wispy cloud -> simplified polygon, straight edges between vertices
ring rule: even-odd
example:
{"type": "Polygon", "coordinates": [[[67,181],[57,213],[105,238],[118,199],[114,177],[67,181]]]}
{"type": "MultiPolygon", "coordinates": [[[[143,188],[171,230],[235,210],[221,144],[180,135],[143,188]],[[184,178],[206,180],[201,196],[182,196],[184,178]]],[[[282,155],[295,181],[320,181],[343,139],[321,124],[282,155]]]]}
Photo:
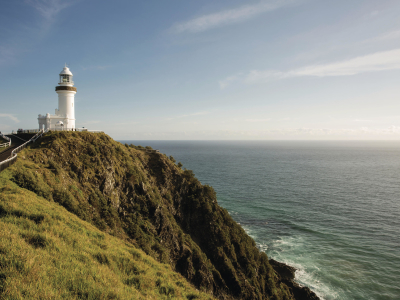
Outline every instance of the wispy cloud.
{"type": "Polygon", "coordinates": [[[253,70],[243,75],[235,75],[236,77],[231,76],[218,82],[222,90],[224,88],[234,81],[241,81],[245,83],[256,83],[268,81],[272,79],[279,79],[308,76],[317,77],[342,76],[347,76],[356,75],[362,73],[371,72],[400,69],[400,49],[393,49],[395,50],[385,51],[358,57],[352,59],[326,64],[313,65],[287,71],[266,70],[266,71],[253,70]]]}
{"type": "Polygon", "coordinates": [[[371,43],[384,41],[391,40],[398,40],[400,37],[400,30],[396,30],[388,32],[387,32],[373,38],[369,39],[363,41],[363,43],[371,43]]]}
{"type": "Polygon", "coordinates": [[[261,14],[267,12],[275,10],[287,5],[292,4],[299,1],[291,0],[277,0],[275,1],[262,1],[256,4],[252,5],[247,5],[241,6],[237,8],[226,10],[216,13],[209,14],[194,18],[188,21],[176,24],[172,26],[171,31],[176,33],[191,32],[200,32],[208,30],[217,27],[230,24],[244,21],[261,14]]]}
{"type": "Polygon", "coordinates": [[[57,0],[25,0],[25,2],[35,8],[41,15],[45,20],[53,22],[58,13],[69,6],[75,3],[77,1],[57,0]]]}
{"type": "Polygon", "coordinates": [[[12,114],[8,114],[0,113],[0,117],[6,117],[17,123],[21,122],[19,120],[19,119],[12,114]]]}
{"type": "Polygon", "coordinates": [[[240,74],[233,75],[226,78],[220,81],[219,82],[220,88],[223,89],[230,85],[233,82],[238,80],[243,74],[242,73],[238,73],[240,74]]]}
{"type": "Polygon", "coordinates": [[[284,77],[303,76],[316,76],[320,77],[331,76],[343,76],[354,75],[362,73],[387,70],[400,69],[400,49],[397,49],[389,51],[379,52],[373,54],[357,57],[349,60],[328,64],[311,66],[291,71],[284,73],[284,77]]]}
{"type": "MultiPolygon", "coordinates": [[[[64,9],[77,2],[78,0],[31,0],[25,0],[24,3],[34,8],[41,18],[37,19],[35,18],[33,22],[26,26],[21,23],[16,24],[14,28],[9,30],[12,31],[8,39],[3,39],[0,48],[0,66],[14,61],[25,52],[29,52],[33,46],[45,38],[55,21],[59,13],[64,9]]],[[[29,20],[25,21],[29,23],[29,20]]]]}

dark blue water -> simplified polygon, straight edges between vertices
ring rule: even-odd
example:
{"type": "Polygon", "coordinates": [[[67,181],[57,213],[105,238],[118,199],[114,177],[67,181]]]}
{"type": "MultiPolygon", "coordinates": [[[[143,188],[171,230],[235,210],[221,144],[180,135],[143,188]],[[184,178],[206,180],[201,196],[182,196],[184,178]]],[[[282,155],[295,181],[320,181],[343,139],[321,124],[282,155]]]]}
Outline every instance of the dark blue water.
{"type": "Polygon", "coordinates": [[[311,288],[323,299],[400,299],[400,142],[337,142],[219,141],[121,141],[144,146],[151,146],[183,163],[184,167],[193,171],[202,183],[211,185],[216,190],[219,204],[227,209],[232,216],[270,257],[294,266],[298,269],[295,276],[298,282],[311,288]]]}

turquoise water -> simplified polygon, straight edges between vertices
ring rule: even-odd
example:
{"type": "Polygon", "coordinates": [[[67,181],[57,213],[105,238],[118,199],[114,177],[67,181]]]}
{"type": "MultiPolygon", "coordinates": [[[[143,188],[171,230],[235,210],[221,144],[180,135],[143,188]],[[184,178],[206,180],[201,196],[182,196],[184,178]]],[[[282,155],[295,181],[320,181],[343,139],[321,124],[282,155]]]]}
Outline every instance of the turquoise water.
{"type": "Polygon", "coordinates": [[[193,171],[202,183],[211,185],[216,190],[219,204],[228,210],[232,216],[270,257],[296,267],[296,281],[310,287],[322,299],[400,299],[400,142],[331,142],[223,141],[127,141],[136,145],[149,145],[183,163],[184,167],[193,171]]]}

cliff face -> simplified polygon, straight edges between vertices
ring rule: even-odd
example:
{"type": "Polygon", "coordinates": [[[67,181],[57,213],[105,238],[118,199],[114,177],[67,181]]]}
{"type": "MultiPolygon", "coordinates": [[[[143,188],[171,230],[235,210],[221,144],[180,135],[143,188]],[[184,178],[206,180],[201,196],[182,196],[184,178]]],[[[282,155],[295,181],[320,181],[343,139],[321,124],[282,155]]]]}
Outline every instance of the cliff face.
{"type": "Polygon", "coordinates": [[[19,159],[9,170],[15,183],[51,201],[55,201],[82,219],[90,222],[103,231],[129,241],[159,261],[169,264],[198,288],[221,299],[295,299],[296,290],[302,289],[293,285],[272,268],[265,253],[259,251],[254,242],[217,202],[215,192],[211,187],[201,184],[194,176],[192,171],[180,169],[177,165],[163,154],[148,153],[133,146],[123,145],[102,134],[70,132],[49,133],[38,141],[32,147],[19,154],[19,159]]]}

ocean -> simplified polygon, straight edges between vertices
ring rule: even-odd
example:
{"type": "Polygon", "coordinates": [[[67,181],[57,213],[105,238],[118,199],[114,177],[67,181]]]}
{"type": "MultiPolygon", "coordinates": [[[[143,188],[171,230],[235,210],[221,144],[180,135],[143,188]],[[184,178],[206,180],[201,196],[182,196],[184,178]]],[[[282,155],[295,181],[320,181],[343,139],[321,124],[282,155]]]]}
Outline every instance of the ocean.
{"type": "Polygon", "coordinates": [[[311,288],[322,299],[400,299],[400,142],[336,141],[144,141],[120,141],[125,143],[152,147],[172,156],[186,168],[192,170],[202,183],[210,185],[216,190],[218,201],[256,242],[261,251],[265,251],[269,257],[296,267],[296,281],[311,288]]]}

